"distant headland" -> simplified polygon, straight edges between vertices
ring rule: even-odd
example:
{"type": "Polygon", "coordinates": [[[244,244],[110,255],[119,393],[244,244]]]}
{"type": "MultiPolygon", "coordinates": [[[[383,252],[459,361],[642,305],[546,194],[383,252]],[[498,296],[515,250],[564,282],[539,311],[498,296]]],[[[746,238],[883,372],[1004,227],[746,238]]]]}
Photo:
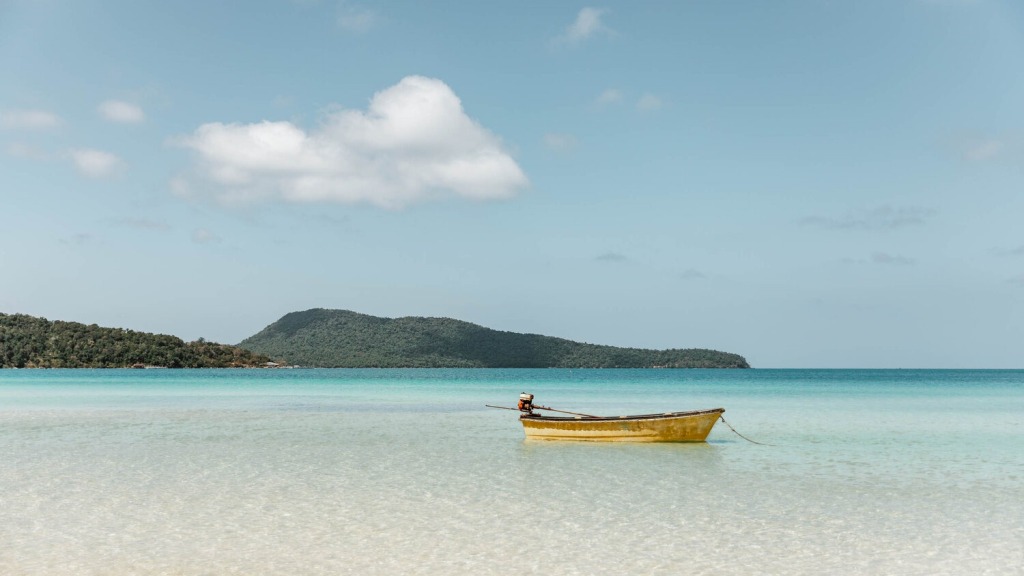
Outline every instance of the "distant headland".
{"type": "Polygon", "coordinates": [[[284,359],[289,363],[313,367],[465,367],[488,368],[749,368],[747,361],[740,355],[704,349],[651,350],[587,344],[554,337],[494,330],[464,321],[446,318],[406,317],[393,319],[377,317],[343,310],[313,309],[287,314],[255,335],[240,342],[239,347],[271,357],[284,359]]]}
{"type": "Polygon", "coordinates": [[[745,358],[736,354],[703,349],[652,350],[587,344],[549,336],[500,331],[449,318],[406,317],[393,319],[371,316],[343,310],[314,309],[290,313],[235,346],[199,340],[190,343],[173,336],[46,319],[20,314],[0,314],[0,368],[100,368],[153,367],[179,368],[272,367],[295,364],[304,367],[389,368],[750,368],[745,358]]]}

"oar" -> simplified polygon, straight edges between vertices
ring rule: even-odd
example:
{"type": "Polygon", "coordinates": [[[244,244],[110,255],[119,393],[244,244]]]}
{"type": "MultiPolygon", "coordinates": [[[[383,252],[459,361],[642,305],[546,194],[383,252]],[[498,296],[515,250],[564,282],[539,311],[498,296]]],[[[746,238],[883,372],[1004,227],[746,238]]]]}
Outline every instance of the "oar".
{"type": "MultiPolygon", "coordinates": [[[[545,410],[579,416],[591,418],[601,418],[598,416],[567,411],[554,409],[553,408],[536,405],[534,405],[533,409],[545,410]]],[[[485,405],[485,407],[489,407],[493,408],[517,411],[521,411],[519,409],[515,408],[506,407],[490,405],[485,405]]]]}
{"type": "Polygon", "coordinates": [[[591,418],[599,418],[599,416],[561,410],[554,409],[549,407],[534,405],[533,407],[536,409],[544,410],[562,413],[579,416],[591,418]]]}

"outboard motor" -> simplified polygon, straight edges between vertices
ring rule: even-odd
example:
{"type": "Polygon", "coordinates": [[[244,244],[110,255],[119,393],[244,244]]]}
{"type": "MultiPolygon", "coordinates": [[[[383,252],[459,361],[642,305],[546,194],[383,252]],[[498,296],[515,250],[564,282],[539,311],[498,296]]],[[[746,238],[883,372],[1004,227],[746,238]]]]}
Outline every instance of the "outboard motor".
{"type": "Polygon", "coordinates": [[[528,414],[532,414],[533,410],[533,403],[534,395],[524,392],[520,394],[518,405],[519,410],[528,414]]]}

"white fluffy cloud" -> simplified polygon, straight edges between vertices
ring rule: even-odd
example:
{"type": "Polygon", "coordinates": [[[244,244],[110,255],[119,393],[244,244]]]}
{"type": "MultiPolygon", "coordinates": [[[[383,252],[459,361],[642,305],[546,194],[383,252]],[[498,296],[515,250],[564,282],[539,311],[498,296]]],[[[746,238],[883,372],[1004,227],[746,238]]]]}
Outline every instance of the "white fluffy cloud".
{"type": "Polygon", "coordinates": [[[79,172],[86,176],[94,178],[101,178],[113,175],[120,171],[123,167],[123,161],[117,156],[111,153],[94,149],[74,149],[69,152],[71,158],[79,172]]]}
{"type": "Polygon", "coordinates": [[[114,100],[109,100],[100,104],[98,108],[99,113],[106,119],[114,122],[125,123],[140,123],[145,119],[145,115],[143,111],[139,106],[126,102],[114,100]]]}
{"type": "Polygon", "coordinates": [[[612,30],[605,25],[601,20],[607,9],[596,8],[592,7],[584,7],[579,12],[573,23],[566,29],[560,40],[573,44],[579,43],[598,34],[611,34],[612,30]]]}
{"type": "Polygon", "coordinates": [[[368,203],[387,208],[398,208],[425,199],[452,194],[478,200],[509,198],[529,183],[524,173],[504,149],[500,139],[466,115],[458,97],[442,80],[411,76],[374,95],[367,110],[342,110],[329,114],[315,130],[306,131],[287,121],[246,124],[207,123],[179,142],[197,153],[200,173],[215,185],[216,194],[222,201],[241,202],[275,198],[290,202],[368,203]]]}
{"type": "Polygon", "coordinates": [[[54,114],[43,110],[33,109],[23,109],[19,110],[8,110],[0,112],[0,128],[14,130],[34,130],[54,128],[61,124],[60,118],[54,114]]]}

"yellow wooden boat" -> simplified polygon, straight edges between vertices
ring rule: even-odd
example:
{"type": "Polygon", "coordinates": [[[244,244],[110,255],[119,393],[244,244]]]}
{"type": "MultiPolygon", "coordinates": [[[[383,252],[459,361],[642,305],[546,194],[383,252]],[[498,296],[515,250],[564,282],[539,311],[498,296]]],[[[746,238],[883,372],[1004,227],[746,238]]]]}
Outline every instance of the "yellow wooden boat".
{"type": "Polygon", "coordinates": [[[702,410],[653,414],[603,417],[571,412],[534,405],[532,394],[522,393],[517,410],[522,412],[520,417],[527,439],[548,440],[569,440],[619,442],[705,442],[708,435],[725,410],[721,408],[702,410]],[[534,410],[546,410],[570,414],[570,416],[547,416],[534,413],[534,410]]]}

